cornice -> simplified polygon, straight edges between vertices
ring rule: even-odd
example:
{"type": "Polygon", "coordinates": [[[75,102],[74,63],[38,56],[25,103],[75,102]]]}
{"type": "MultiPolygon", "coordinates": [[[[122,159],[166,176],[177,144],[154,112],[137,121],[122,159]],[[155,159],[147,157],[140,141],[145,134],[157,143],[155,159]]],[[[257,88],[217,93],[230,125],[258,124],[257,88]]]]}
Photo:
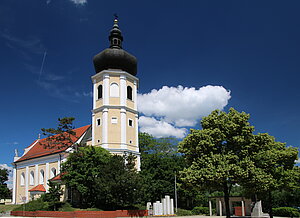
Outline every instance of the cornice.
{"type": "Polygon", "coordinates": [[[114,105],[104,105],[100,107],[93,110],[92,111],[93,114],[96,113],[100,112],[105,110],[106,112],[106,109],[119,109],[134,113],[134,114],[138,115],[138,111],[137,111],[126,106],[114,105]]]}

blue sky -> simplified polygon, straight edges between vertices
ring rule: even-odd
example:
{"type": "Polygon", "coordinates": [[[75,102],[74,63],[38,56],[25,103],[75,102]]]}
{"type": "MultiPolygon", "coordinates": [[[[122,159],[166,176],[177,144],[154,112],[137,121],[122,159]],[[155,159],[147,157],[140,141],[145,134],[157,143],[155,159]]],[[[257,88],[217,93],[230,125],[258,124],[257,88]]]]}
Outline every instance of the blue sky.
{"type": "Polygon", "coordinates": [[[0,91],[1,95],[0,120],[0,164],[8,164],[12,162],[15,148],[22,152],[24,148],[37,138],[41,128],[56,127],[57,117],[72,116],[76,118],[75,126],[79,127],[91,123],[92,100],[91,95],[92,85],[90,77],[95,73],[91,57],[109,46],[108,35],[113,23],[113,13],[119,14],[119,24],[124,37],[123,47],[138,58],[139,93],[142,102],[153,102],[165,98],[167,106],[178,109],[162,111],[157,113],[142,108],[144,130],[159,124],[169,130],[164,133],[181,137],[191,128],[199,128],[200,117],[213,108],[234,108],[251,114],[251,124],[255,126],[256,132],[267,132],[288,145],[299,147],[300,143],[299,128],[300,118],[298,110],[300,105],[299,78],[300,22],[299,1],[220,1],[213,0],[201,1],[144,1],[42,0],[18,1],[14,0],[1,0],[0,5],[0,63],[1,68],[0,91]],[[192,116],[182,117],[186,110],[188,114],[197,114],[197,118],[192,116]],[[185,98],[189,99],[182,105],[178,101],[185,98]],[[41,71],[42,61],[46,51],[46,57],[41,71]],[[156,89],[157,93],[150,91],[156,89]]]}

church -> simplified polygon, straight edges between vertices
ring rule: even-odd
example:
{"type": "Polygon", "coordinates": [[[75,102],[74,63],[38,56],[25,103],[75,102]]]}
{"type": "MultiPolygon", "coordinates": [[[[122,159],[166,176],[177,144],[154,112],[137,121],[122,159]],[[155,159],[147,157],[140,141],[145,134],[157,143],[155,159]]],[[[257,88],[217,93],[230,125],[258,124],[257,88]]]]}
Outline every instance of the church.
{"type": "MultiPolygon", "coordinates": [[[[138,136],[138,121],[137,102],[138,78],[136,77],[137,71],[137,58],[122,49],[123,36],[119,27],[117,18],[115,18],[113,27],[110,32],[109,38],[110,46],[95,56],[93,60],[95,73],[91,78],[93,86],[93,97],[92,124],[81,127],[74,130],[75,134],[69,146],[61,148],[59,144],[50,148],[45,147],[43,143],[47,139],[37,139],[25,149],[23,155],[19,157],[17,153],[14,158],[13,167],[13,191],[12,196],[14,204],[22,204],[38,197],[42,194],[48,191],[48,180],[60,180],[61,164],[68,158],[68,154],[73,150],[72,144],[82,143],[93,146],[100,146],[117,155],[132,154],[136,156],[136,167],[140,171],[140,158],[138,136]]],[[[66,190],[63,199],[67,199],[66,190]]]]}

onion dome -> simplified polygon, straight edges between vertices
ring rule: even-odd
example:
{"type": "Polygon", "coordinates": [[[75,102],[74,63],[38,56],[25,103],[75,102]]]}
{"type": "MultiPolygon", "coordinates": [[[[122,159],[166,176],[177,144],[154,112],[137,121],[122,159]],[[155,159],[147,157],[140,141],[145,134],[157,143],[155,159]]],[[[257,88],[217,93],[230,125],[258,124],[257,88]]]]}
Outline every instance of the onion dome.
{"type": "Polygon", "coordinates": [[[104,50],[98,54],[94,56],[93,60],[94,66],[96,73],[103,71],[101,70],[112,69],[120,69],[129,73],[135,76],[137,73],[137,61],[136,57],[130,54],[124,50],[122,49],[122,45],[123,37],[120,29],[119,28],[118,23],[117,16],[115,16],[114,23],[112,30],[110,32],[109,39],[110,43],[110,47],[104,50]]]}

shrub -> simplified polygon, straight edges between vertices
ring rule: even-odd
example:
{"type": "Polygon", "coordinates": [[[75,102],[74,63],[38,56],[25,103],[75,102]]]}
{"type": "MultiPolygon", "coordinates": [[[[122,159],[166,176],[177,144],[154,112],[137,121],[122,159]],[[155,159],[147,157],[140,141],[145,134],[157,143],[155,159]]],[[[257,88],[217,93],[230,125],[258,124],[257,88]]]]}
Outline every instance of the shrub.
{"type": "Polygon", "coordinates": [[[277,216],[290,217],[300,217],[300,214],[296,208],[288,207],[280,207],[278,208],[273,208],[273,215],[277,216]]]}
{"type": "Polygon", "coordinates": [[[191,210],[187,210],[178,208],[176,215],[179,216],[189,216],[193,215],[192,211],[191,210]]]}
{"type": "Polygon", "coordinates": [[[67,202],[65,203],[63,203],[61,208],[59,208],[59,211],[75,211],[75,209],[67,202]]]}
{"type": "Polygon", "coordinates": [[[36,200],[33,200],[29,202],[24,205],[21,205],[13,210],[14,211],[24,211],[22,210],[29,211],[33,211],[44,210],[48,210],[49,206],[47,202],[45,202],[40,198],[36,200]]]}
{"type": "Polygon", "coordinates": [[[192,209],[192,213],[195,215],[209,215],[209,208],[207,207],[195,207],[192,209]]]}

